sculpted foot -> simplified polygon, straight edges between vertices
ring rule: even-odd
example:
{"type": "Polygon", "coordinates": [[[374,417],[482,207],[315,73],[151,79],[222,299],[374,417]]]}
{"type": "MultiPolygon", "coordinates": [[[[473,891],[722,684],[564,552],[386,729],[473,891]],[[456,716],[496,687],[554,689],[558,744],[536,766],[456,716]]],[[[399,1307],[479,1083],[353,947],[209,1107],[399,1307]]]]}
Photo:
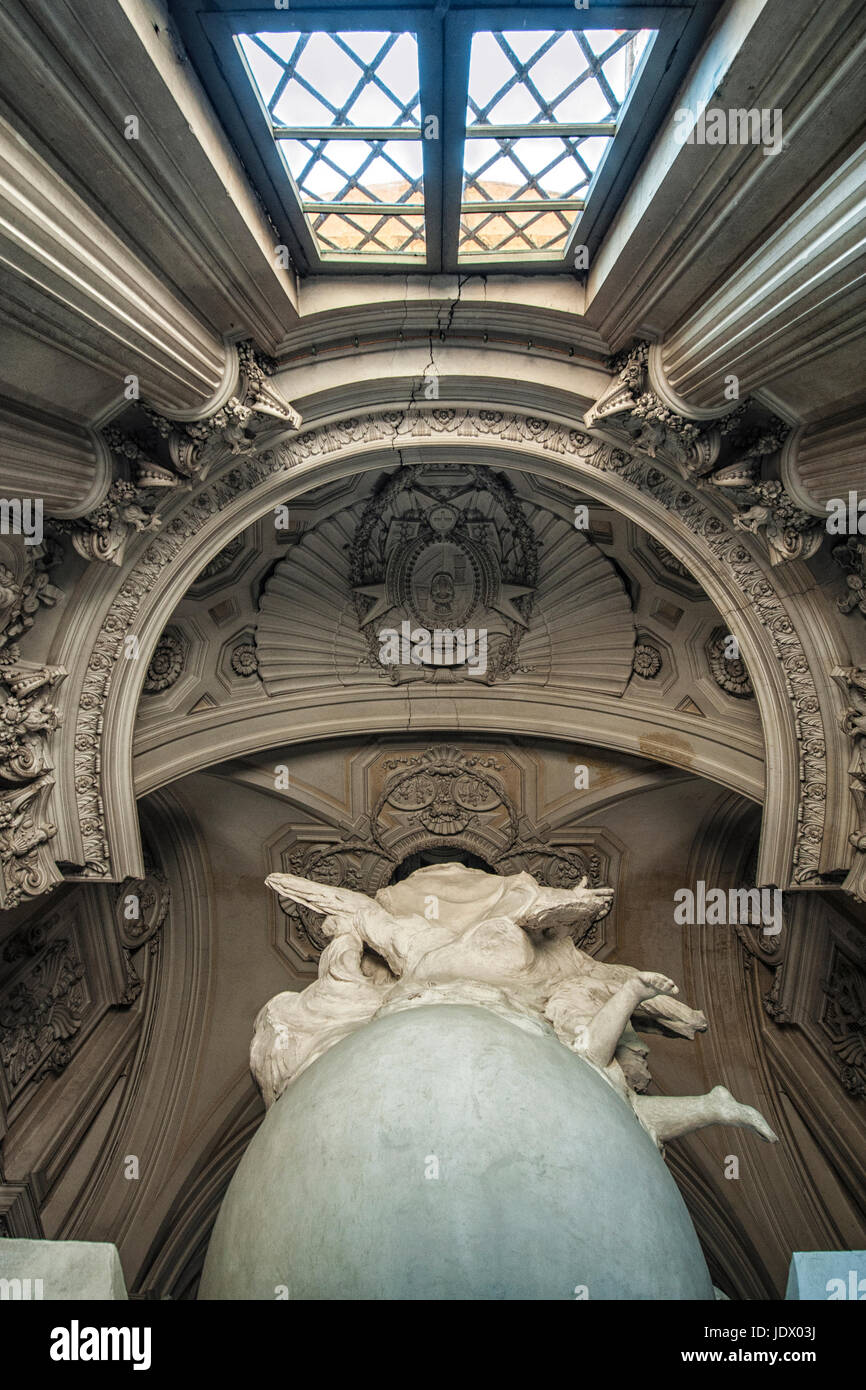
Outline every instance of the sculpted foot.
{"type": "Polygon", "coordinates": [[[718,1109],[720,1123],[726,1123],[751,1129],[758,1134],[766,1141],[772,1143],[778,1142],[778,1138],[759,1111],[753,1107],[739,1103],[724,1086],[716,1086],[709,1094],[718,1109]]]}
{"type": "Polygon", "coordinates": [[[674,982],[662,974],[657,972],[641,971],[633,982],[634,998],[636,1003],[642,1002],[659,995],[678,995],[678,988],[674,982]]]}

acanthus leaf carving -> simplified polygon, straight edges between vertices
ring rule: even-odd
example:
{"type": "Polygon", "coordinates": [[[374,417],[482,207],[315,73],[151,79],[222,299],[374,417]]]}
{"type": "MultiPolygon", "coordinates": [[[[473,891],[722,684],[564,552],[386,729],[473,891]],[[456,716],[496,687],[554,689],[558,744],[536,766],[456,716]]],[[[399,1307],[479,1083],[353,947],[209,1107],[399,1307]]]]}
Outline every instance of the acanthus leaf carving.
{"type": "Polygon", "coordinates": [[[250,340],[237,344],[239,374],[236,392],[219,410],[199,421],[179,422],[168,419],[149,407],[143,408],[158,436],[165,441],[173,469],[183,480],[204,482],[213,466],[227,453],[232,456],[248,455],[258,447],[257,431],[274,420],[288,429],[298,430],[302,422],[300,414],[270,382],[277,370],[277,363],[256,348],[250,340]]]}
{"type": "Polygon", "coordinates": [[[27,1081],[38,1081],[52,1072],[60,1071],[68,1064],[71,1054],[69,1042],[79,1031],[88,997],[83,965],[72,942],[66,938],[52,942],[25,974],[0,996],[0,1062],[12,1094],[27,1081]]]}
{"type": "Polygon", "coordinates": [[[74,548],[84,559],[107,562],[118,566],[122,565],[126,546],[131,535],[141,532],[158,530],[162,523],[151,507],[146,491],[119,477],[113,481],[103,501],[89,513],[73,520],[52,519],[51,524],[56,531],[70,536],[74,548]]]}
{"type": "Polygon", "coordinates": [[[832,549],[833,559],[845,573],[847,593],[837,600],[837,606],[842,613],[848,615],[858,611],[866,617],[866,541],[851,535],[846,542],[834,545],[832,549]]]}
{"type": "Polygon", "coordinates": [[[66,669],[22,660],[16,639],[31,628],[40,606],[53,606],[62,592],[49,581],[48,572],[59,557],[51,546],[42,546],[33,554],[26,548],[4,548],[9,563],[0,564],[0,774],[0,910],[17,906],[25,897],[41,895],[62,879],[48,844],[57,831],[49,812],[50,793],[55,781],[51,774],[50,741],[60,722],[56,709],[48,702],[49,691],[66,677],[66,669]]]}
{"type": "Polygon", "coordinates": [[[866,1099],[866,975],[838,950],[834,952],[828,977],[822,984],[826,999],[822,1021],[830,1040],[832,1052],[839,1068],[839,1078],[846,1091],[855,1099],[866,1099]]]}
{"type": "Polygon", "coordinates": [[[766,544],[772,565],[796,558],[807,559],[819,549],[825,533],[820,521],[796,505],[778,479],[760,479],[761,461],[780,452],[790,427],[773,415],[747,430],[743,426],[744,418],[758,407],[748,400],[726,416],[700,426],[678,414],[649,388],[649,346],[642,342],[611,360],[609,364],[614,380],[583,418],[586,425],[619,430],[650,458],[667,458],[687,480],[711,483],[727,492],[739,511],[733,520],[734,526],[760,536],[766,544]]]}

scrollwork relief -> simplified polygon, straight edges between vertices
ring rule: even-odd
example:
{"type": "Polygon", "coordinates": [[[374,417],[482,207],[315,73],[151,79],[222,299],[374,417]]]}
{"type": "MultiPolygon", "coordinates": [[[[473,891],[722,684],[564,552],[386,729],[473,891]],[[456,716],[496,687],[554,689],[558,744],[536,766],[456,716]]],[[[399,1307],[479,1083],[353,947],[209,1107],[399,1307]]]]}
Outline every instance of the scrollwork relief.
{"type": "Polygon", "coordinates": [[[84,968],[73,943],[68,939],[54,940],[28,971],[0,996],[0,1060],[11,1094],[16,1093],[25,1082],[39,1080],[50,1073],[62,1070],[69,1062],[71,1055],[69,1043],[81,1027],[83,1012],[88,1000],[84,968]]]}
{"type": "MultiPolygon", "coordinates": [[[[465,851],[479,858],[498,874],[509,875],[525,871],[549,887],[572,888],[583,881],[594,888],[606,880],[610,865],[605,852],[577,843],[553,844],[525,817],[503,783],[504,764],[492,755],[464,751],[454,745],[436,745],[419,752],[385,755],[377,761],[385,780],[360,833],[347,834],[335,843],[296,844],[282,858],[282,867],[318,882],[373,893],[390,882],[397,867],[412,855],[427,850],[452,850],[458,860],[465,851]]],[[[327,941],[320,929],[321,916],[305,906],[286,901],[279,904],[300,938],[320,951],[327,941]]],[[[604,939],[602,923],[588,923],[582,947],[598,947],[604,939]]]]}

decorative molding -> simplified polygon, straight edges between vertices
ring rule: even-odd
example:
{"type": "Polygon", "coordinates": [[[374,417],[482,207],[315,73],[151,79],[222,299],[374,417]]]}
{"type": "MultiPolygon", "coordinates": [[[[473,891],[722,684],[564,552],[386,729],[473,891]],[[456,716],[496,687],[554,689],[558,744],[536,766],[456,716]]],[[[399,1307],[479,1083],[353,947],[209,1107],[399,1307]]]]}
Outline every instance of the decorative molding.
{"type": "Polygon", "coordinates": [[[258,660],[255,645],[250,642],[239,644],[232,652],[230,660],[231,666],[235,673],[245,678],[258,674],[258,660]]]}
{"type": "Polygon", "coordinates": [[[232,457],[248,454],[256,448],[256,430],[274,420],[293,431],[299,429],[302,422],[300,415],[269,380],[277,371],[277,362],[259,351],[250,340],[237,344],[238,378],[234,392],[222,407],[207,417],[184,423],[165,417],[147,405],[142,408],[157,434],[166,444],[172,467],[183,479],[204,481],[214,463],[226,449],[232,457]]]}
{"type": "Polygon", "coordinates": [[[163,523],[157,513],[161,494],[205,480],[212,467],[227,457],[249,454],[262,445],[257,433],[274,421],[289,429],[298,429],[302,418],[270,382],[278,366],[246,340],[236,347],[238,374],[234,392],[212,415],[184,422],[160,414],[144,401],[137,407],[149,426],[143,433],[108,425],[102,432],[104,445],[135,478],[117,477],[96,507],[75,519],[48,519],[55,532],[69,535],[75,549],[84,559],[122,565],[128,541],[137,532],[157,531],[163,523]]]}
{"type": "Polygon", "coordinates": [[[828,974],[822,985],[826,999],[821,1021],[830,1041],[832,1052],[839,1068],[840,1081],[849,1095],[858,1100],[866,1098],[866,974],[838,950],[834,949],[828,974]]]}
{"type": "Polygon", "coordinates": [[[824,539],[825,530],[812,514],[798,506],[777,479],[760,480],[761,460],[780,453],[790,427],[773,415],[763,419],[756,404],[746,400],[722,418],[709,418],[699,425],[675,410],[651,388],[650,346],[640,343],[608,363],[615,378],[583,418],[587,427],[599,426],[621,430],[627,439],[654,459],[663,451],[687,480],[707,481],[731,494],[734,505],[741,510],[733,519],[734,526],[760,536],[766,543],[772,565],[815,554],[824,539]]]}
{"type": "Polygon", "coordinates": [[[644,680],[653,680],[659,673],[662,666],[662,657],[657,648],[647,643],[638,643],[635,648],[633,667],[634,674],[644,680]]]}
{"type": "Polygon", "coordinates": [[[584,467],[617,474],[618,482],[667,511],[707,554],[708,563],[724,575],[727,587],[766,636],[766,651],[776,659],[789,697],[799,751],[800,789],[792,873],[797,884],[820,882],[820,856],[824,834],[826,778],[824,731],[817,689],[799,636],[766,570],[719,514],[706,504],[698,492],[647,460],[609,441],[549,420],[498,411],[436,408],[428,411],[386,411],[324,425],[242,461],[197,491],[161,535],[150,541],[125,577],[91,649],[76,726],[76,781],[88,876],[107,876],[110,867],[100,789],[99,757],[103,709],[125,634],[135,622],[144,597],[156,586],[163,571],[213,517],[272,477],[305,463],[381,442],[409,447],[438,436],[440,442],[471,440],[532,448],[561,461],[579,460],[584,467]]]}
{"type": "MultiPolygon", "coordinates": [[[[356,889],[371,895],[391,882],[394,870],[410,856],[432,849],[473,854],[496,872],[505,875],[526,871],[546,886],[570,889],[584,879],[592,888],[609,882],[611,858],[601,845],[588,844],[586,834],[576,833],[557,845],[550,842],[546,827],[535,825],[505,786],[503,761],[489,754],[465,751],[452,744],[435,744],[420,752],[383,753],[367,768],[367,795],[380,780],[383,785],[368,812],[356,819],[355,827],[331,841],[320,837],[311,843],[296,840],[277,860],[281,869],[324,883],[356,889]]],[[[322,914],[281,897],[278,904],[289,921],[290,936],[320,952],[327,942],[320,930],[322,914]]],[[[579,944],[585,950],[598,951],[609,941],[604,922],[589,923],[579,944]]]]}
{"type": "Polygon", "coordinates": [[[731,658],[726,655],[726,646],[729,636],[725,629],[720,627],[715,629],[708,640],[705,649],[710,670],[717,684],[727,693],[737,698],[743,699],[754,698],[754,690],[745,664],[741,657],[731,658]]]}
{"type": "Polygon", "coordinates": [[[671,409],[649,386],[649,343],[642,342],[611,359],[608,365],[615,377],[584,417],[586,427],[621,428],[627,433],[630,443],[654,459],[662,448],[674,460],[685,478],[698,478],[710,472],[718,459],[722,438],[717,421],[703,428],[671,409]]]}
{"type": "Polygon", "coordinates": [[[37,1083],[47,1075],[63,1070],[71,1058],[69,1042],[81,1028],[83,1012],[89,1000],[84,969],[76,948],[69,939],[60,939],[52,942],[23,977],[19,976],[12,987],[0,994],[0,1062],[12,1097],[27,1081],[37,1083]]]}
{"type": "Polygon", "coordinates": [[[111,485],[103,501],[94,510],[75,520],[51,520],[54,531],[70,536],[74,548],[84,559],[108,562],[119,566],[123,563],[126,544],[132,533],[158,530],[162,523],[149,507],[150,501],[144,491],[126,480],[116,479],[111,485]]]}
{"type": "Polygon", "coordinates": [[[62,880],[48,843],[56,833],[56,826],[50,818],[49,801],[54,782],[49,747],[60,722],[56,709],[48,701],[48,692],[67,676],[65,668],[22,661],[16,639],[29,631],[41,606],[53,606],[62,593],[49,581],[49,571],[58,559],[55,548],[42,546],[33,551],[3,542],[0,546],[0,786],[0,910],[17,906],[25,897],[41,895],[62,880]]]}
{"type": "Polygon", "coordinates": [[[187,655],[187,647],[178,630],[167,630],[160,638],[150,662],[144,679],[143,690],[145,694],[157,694],[173,686],[182,673],[187,655]]]}
{"type": "Polygon", "coordinates": [[[824,526],[795,503],[778,480],[760,481],[753,477],[748,481],[739,464],[730,469],[723,469],[712,478],[715,486],[735,490],[735,504],[742,509],[734,519],[734,526],[762,536],[768,548],[771,563],[776,565],[792,559],[809,559],[821,546],[826,533],[824,526]]]}
{"type": "Polygon", "coordinates": [[[860,902],[866,902],[866,669],[854,667],[834,667],[830,676],[848,695],[852,703],[840,718],[840,724],[845,734],[853,740],[853,755],[849,770],[850,788],[859,813],[859,827],[850,835],[850,841],[858,855],[842,887],[860,902]]]}

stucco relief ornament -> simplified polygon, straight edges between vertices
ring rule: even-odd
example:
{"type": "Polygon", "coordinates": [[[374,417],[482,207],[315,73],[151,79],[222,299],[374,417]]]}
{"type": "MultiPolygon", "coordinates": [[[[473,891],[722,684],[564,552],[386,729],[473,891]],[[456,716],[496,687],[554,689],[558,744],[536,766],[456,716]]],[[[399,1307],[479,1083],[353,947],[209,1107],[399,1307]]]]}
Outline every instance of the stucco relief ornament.
{"type": "Polygon", "coordinates": [[[845,571],[847,593],[837,600],[837,606],[842,613],[847,615],[858,611],[866,617],[866,542],[852,535],[845,543],[835,545],[832,550],[833,560],[845,571]]]}
{"type": "Polygon", "coordinates": [[[244,643],[234,649],[231,656],[231,665],[236,674],[246,678],[255,675],[258,671],[258,659],[255,647],[252,643],[244,643]]]}
{"type": "Polygon", "coordinates": [[[56,558],[50,547],[41,547],[35,556],[5,544],[2,552],[9,565],[0,563],[0,909],[13,908],[27,896],[37,896],[62,879],[48,845],[57,831],[47,809],[55,778],[51,773],[50,742],[61,720],[49,700],[49,692],[66,677],[66,669],[22,660],[15,638],[29,630],[40,607],[53,605],[62,593],[48,580],[48,570],[56,558]]]}
{"type": "Polygon", "coordinates": [[[866,974],[836,950],[828,977],[822,984],[826,999],[822,1021],[830,1039],[831,1047],[839,1068],[839,1078],[846,1091],[855,1099],[866,1099],[866,974]]]}
{"type": "Polygon", "coordinates": [[[38,1080],[51,1073],[61,1071],[72,1057],[69,1042],[80,1029],[84,1009],[88,999],[84,967],[72,943],[66,939],[53,942],[24,977],[0,997],[0,1062],[13,1092],[27,1079],[38,1080]]]}
{"type": "Polygon", "coordinates": [[[707,645],[706,651],[711,672],[718,685],[729,694],[738,698],[753,698],[754,690],[745,664],[740,657],[735,658],[727,656],[726,649],[729,635],[722,629],[718,629],[712,635],[707,645]]]}
{"type": "Polygon", "coordinates": [[[157,530],[161,525],[161,519],[150,510],[147,493],[125,480],[117,478],[111,485],[105,498],[96,508],[82,517],[71,520],[51,520],[55,531],[69,535],[76,551],[86,560],[97,560],[121,566],[129,537],[134,533],[157,530]]]}
{"type": "MultiPolygon", "coordinates": [[[[472,665],[458,658],[442,664],[383,661],[381,631],[400,632],[405,622],[412,632],[485,632],[486,659],[476,674],[490,684],[520,672],[518,650],[532,615],[539,560],[537,539],[509,481],[490,470],[469,465],[419,465],[399,470],[376,490],[364,510],[351,546],[351,582],[358,625],[367,644],[369,664],[396,683],[409,679],[437,681],[470,678],[472,665]]],[[[550,429],[546,422],[528,420],[527,429],[550,429]]]]}
{"type": "Polygon", "coordinates": [[[149,407],[143,408],[158,435],[165,441],[172,466],[182,478],[202,482],[215,464],[227,453],[233,456],[248,454],[261,445],[256,436],[262,427],[274,422],[295,430],[302,424],[301,416],[270,381],[277,370],[277,363],[254,347],[251,341],[237,344],[239,372],[237,389],[224,406],[203,420],[183,424],[167,419],[149,407]]]}
{"type": "Polygon", "coordinates": [[[714,486],[734,491],[736,505],[744,509],[734,517],[734,527],[763,537],[767,545],[771,563],[775,565],[794,559],[808,559],[821,547],[825,532],[820,522],[795,504],[779,480],[759,481],[751,466],[738,463],[716,473],[712,479],[714,486]]]}
{"type": "Polygon", "coordinates": [[[180,639],[173,634],[164,633],[159,640],[146,672],[143,689],[146,694],[160,693],[174,685],[184,669],[185,649],[180,639]]]}
{"type": "Polygon", "coordinates": [[[635,1029],[657,1030],[690,1038],[707,1027],[705,1016],[676,1000],[677,986],[662,974],[599,962],[575,946],[574,938],[609,911],[614,891],[580,884],[568,890],[543,886],[527,873],[499,877],[453,863],[421,869],[371,898],[362,893],[285,874],[271,874],[266,883],[283,897],[327,915],[321,929],[329,944],[320,958],[318,979],[300,992],[287,991],[272,998],[257,1016],[250,1063],[267,1105],[273,1104],[294,1079],[334,1044],[377,1017],[422,1006],[455,1003],[485,1008],[532,1032],[544,1027],[600,1074],[660,1148],[668,1140],[717,1122],[750,1128],[770,1142],[777,1138],[757,1110],[738,1103],[722,1086],[701,1097],[646,1096],[651,1077],[646,1061],[648,1050],[635,1029]]]}
{"type": "Polygon", "coordinates": [[[632,442],[651,458],[663,453],[677,466],[684,477],[700,477],[711,471],[718,457],[721,444],[721,434],[714,425],[702,428],[674,412],[649,388],[648,371],[649,344],[639,343],[629,350],[612,358],[608,365],[615,379],[583,417],[586,427],[617,427],[629,435],[632,442]]]}
{"type": "Polygon", "coordinates": [[[655,679],[661,669],[662,663],[661,655],[655,647],[646,643],[639,643],[635,648],[633,667],[634,674],[645,680],[655,679]]]}

